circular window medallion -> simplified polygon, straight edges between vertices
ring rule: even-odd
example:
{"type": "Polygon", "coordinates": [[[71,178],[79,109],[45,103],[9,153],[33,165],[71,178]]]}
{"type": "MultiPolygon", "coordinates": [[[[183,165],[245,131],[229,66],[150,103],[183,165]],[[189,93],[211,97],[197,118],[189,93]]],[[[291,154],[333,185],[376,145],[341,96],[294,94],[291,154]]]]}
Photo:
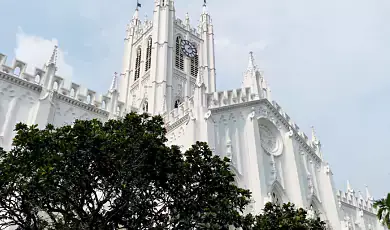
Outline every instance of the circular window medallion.
{"type": "Polygon", "coordinates": [[[280,155],[282,152],[283,144],[280,135],[277,130],[273,125],[274,124],[265,124],[260,122],[259,127],[260,137],[261,141],[261,145],[265,151],[269,154],[276,156],[280,155]]]}

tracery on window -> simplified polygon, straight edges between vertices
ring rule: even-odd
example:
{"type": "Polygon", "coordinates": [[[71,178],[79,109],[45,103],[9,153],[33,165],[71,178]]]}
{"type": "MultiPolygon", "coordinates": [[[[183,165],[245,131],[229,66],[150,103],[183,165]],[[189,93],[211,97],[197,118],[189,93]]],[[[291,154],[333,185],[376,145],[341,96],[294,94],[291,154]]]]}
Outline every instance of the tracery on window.
{"type": "Polygon", "coordinates": [[[198,54],[197,54],[192,58],[191,59],[191,63],[190,72],[193,77],[197,77],[198,71],[199,70],[198,61],[199,57],[198,59],[198,54]]]}
{"type": "Polygon", "coordinates": [[[140,75],[140,71],[141,57],[141,48],[138,48],[137,51],[136,56],[135,67],[135,71],[134,80],[135,80],[139,79],[140,75]]]}
{"type": "Polygon", "coordinates": [[[184,70],[184,56],[182,52],[181,51],[181,37],[178,36],[176,39],[175,56],[175,67],[181,70],[184,70]]]}
{"type": "Polygon", "coordinates": [[[152,44],[152,38],[149,38],[148,41],[147,49],[146,54],[146,60],[145,67],[145,71],[148,71],[151,67],[151,60],[152,44]]]}

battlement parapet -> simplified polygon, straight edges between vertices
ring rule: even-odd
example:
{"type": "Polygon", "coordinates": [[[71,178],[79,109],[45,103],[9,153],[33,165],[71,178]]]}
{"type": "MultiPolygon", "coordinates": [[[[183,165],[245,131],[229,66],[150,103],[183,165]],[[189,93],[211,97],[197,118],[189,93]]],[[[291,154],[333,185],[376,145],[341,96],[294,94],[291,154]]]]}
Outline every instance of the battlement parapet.
{"type": "Polygon", "coordinates": [[[178,26],[184,30],[187,31],[192,35],[198,38],[201,38],[201,36],[197,28],[193,27],[189,26],[191,25],[186,25],[180,18],[176,18],[175,23],[178,26]]]}
{"type": "Polygon", "coordinates": [[[373,206],[374,201],[373,197],[366,195],[364,198],[360,191],[356,194],[354,190],[350,189],[352,190],[350,190],[346,192],[339,190],[337,191],[336,196],[340,203],[348,204],[349,205],[368,212],[375,214],[376,210],[373,206]]]}
{"type": "Polygon", "coordinates": [[[207,96],[207,106],[212,109],[222,107],[238,104],[251,101],[254,100],[258,100],[258,98],[256,99],[251,96],[251,88],[249,87],[245,87],[247,88],[242,88],[230,90],[208,93],[207,96]]]}
{"type": "Polygon", "coordinates": [[[44,85],[46,78],[49,77],[47,71],[36,67],[33,73],[27,73],[27,63],[24,62],[17,59],[13,60],[11,66],[7,66],[6,63],[7,56],[0,53],[0,75],[2,79],[23,87],[27,87],[37,91],[48,90],[54,91],[61,95],[57,98],[73,102],[72,104],[78,105],[84,108],[89,107],[93,107],[96,113],[107,114],[111,112],[118,115],[122,112],[124,106],[122,102],[117,102],[117,107],[114,111],[110,111],[110,105],[117,99],[112,97],[114,95],[110,92],[101,95],[90,89],[85,88],[76,83],[70,82],[60,76],[56,75],[52,76],[51,84],[46,89],[44,85]],[[74,103],[75,99],[78,103],[74,103]],[[72,99],[74,100],[67,100],[72,99]]]}
{"type": "Polygon", "coordinates": [[[149,20],[144,20],[146,21],[141,22],[141,24],[140,24],[135,27],[134,36],[134,42],[136,42],[142,37],[149,31],[150,31],[153,26],[153,21],[149,20]]]}

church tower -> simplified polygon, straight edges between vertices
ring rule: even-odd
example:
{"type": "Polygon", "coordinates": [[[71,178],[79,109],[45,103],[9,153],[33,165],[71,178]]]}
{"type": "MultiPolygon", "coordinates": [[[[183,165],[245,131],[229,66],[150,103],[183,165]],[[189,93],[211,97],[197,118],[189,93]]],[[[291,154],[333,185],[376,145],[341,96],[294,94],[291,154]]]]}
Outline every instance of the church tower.
{"type": "Polygon", "coordinates": [[[125,112],[134,111],[147,112],[153,115],[168,113],[186,100],[193,96],[196,84],[196,79],[200,76],[206,87],[206,92],[216,92],[216,78],[214,48],[214,36],[211,18],[204,3],[199,25],[195,27],[191,27],[189,15],[186,14],[184,21],[175,17],[174,0],[155,0],[152,20],[146,18],[142,22],[139,18],[139,10],[140,4],[138,4],[132,19],[127,26],[124,49],[123,66],[120,78],[119,94],[120,100],[125,103],[125,112]]]}

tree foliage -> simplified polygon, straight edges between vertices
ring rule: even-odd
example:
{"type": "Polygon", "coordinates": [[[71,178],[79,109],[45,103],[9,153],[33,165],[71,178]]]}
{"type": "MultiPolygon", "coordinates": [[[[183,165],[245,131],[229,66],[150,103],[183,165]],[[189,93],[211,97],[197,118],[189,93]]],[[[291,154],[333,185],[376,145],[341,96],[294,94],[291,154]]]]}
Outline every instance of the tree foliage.
{"type": "Polygon", "coordinates": [[[373,207],[377,209],[377,216],[380,221],[389,229],[390,229],[390,192],[389,194],[388,192],[387,197],[377,200],[374,202],[373,207]]]}
{"type": "Polygon", "coordinates": [[[197,143],[183,155],[177,147],[166,147],[165,131],[161,117],[151,117],[144,115],[129,114],[123,120],[111,120],[103,124],[97,120],[85,121],[76,121],[73,125],[55,128],[49,124],[44,130],[39,130],[37,126],[17,125],[13,148],[10,152],[1,151],[0,200],[0,218],[4,223],[0,226],[16,225],[24,229],[110,229],[122,227],[132,229],[220,229],[232,225],[240,226],[242,219],[241,212],[249,202],[250,192],[234,185],[234,175],[230,170],[228,161],[213,155],[205,143],[197,143]]]}
{"type": "Polygon", "coordinates": [[[247,222],[246,228],[245,226],[243,230],[271,230],[280,229],[303,230],[326,230],[326,225],[324,221],[321,221],[317,214],[312,217],[309,217],[307,211],[301,208],[296,208],[292,203],[286,203],[282,205],[277,204],[268,202],[263,209],[263,213],[253,217],[250,213],[246,218],[247,222]]]}
{"type": "Polygon", "coordinates": [[[234,175],[230,169],[229,160],[213,155],[206,143],[198,142],[183,154],[177,146],[169,147],[165,145],[167,140],[162,118],[131,113],[120,120],[110,120],[104,123],[97,120],[84,121],[78,119],[74,124],[56,128],[51,125],[40,131],[35,125],[18,124],[15,129],[14,148],[7,152],[0,148],[0,230],[12,225],[24,230],[57,229],[61,230],[76,229],[106,230],[119,229],[208,229],[223,230],[233,226],[245,229],[272,229],[264,226],[293,226],[288,229],[318,229],[309,224],[304,210],[296,210],[291,206],[284,206],[282,210],[270,204],[265,207],[265,213],[258,216],[244,215],[243,212],[251,197],[250,191],[237,187],[234,182],[234,175]]]}

